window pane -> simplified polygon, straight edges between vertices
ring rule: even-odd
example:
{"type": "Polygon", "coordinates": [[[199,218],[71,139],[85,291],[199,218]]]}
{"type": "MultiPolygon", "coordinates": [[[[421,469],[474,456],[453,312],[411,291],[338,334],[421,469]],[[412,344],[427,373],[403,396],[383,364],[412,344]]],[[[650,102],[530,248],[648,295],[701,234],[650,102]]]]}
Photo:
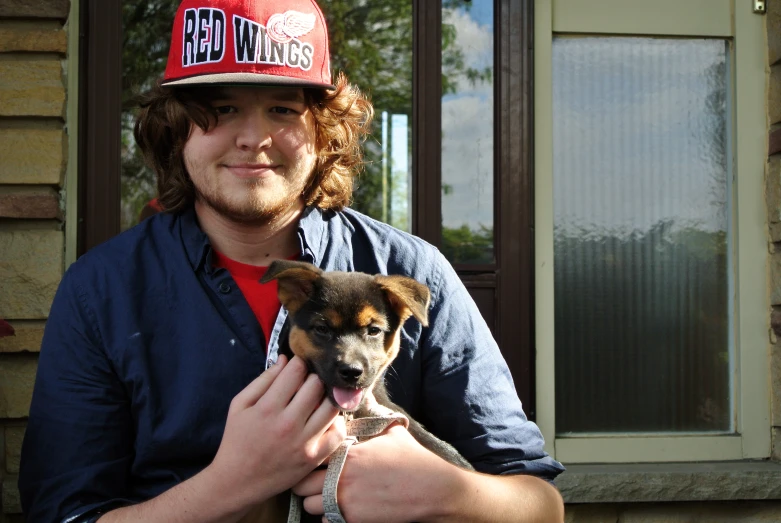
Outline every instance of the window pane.
{"type": "Polygon", "coordinates": [[[366,168],[359,177],[352,207],[373,217],[410,232],[411,218],[412,71],[412,0],[389,0],[382,2],[369,2],[365,0],[322,0],[320,4],[329,24],[333,72],[344,71],[350,80],[370,96],[375,110],[372,135],[365,143],[366,168]]]}
{"type": "Polygon", "coordinates": [[[733,432],[732,381],[734,362],[731,334],[730,139],[727,45],[723,40],[555,37],[553,53],[556,424],[558,434],[591,433],[733,432]]]}
{"type": "Polygon", "coordinates": [[[442,111],[442,252],[453,263],[489,264],[494,262],[494,213],[493,116],[494,12],[492,0],[444,0],[442,16],[442,78],[443,86],[442,111]]]}
{"type": "Polygon", "coordinates": [[[156,196],[156,180],[153,172],[146,166],[133,138],[133,129],[136,113],[136,96],[150,88],[163,73],[168,54],[170,33],[179,0],[123,0],[122,7],[123,40],[122,61],[122,95],[121,144],[121,229],[124,230],[138,223],[141,212],[145,205],[156,196]]]}
{"type": "MultiPolygon", "coordinates": [[[[412,103],[412,0],[388,0],[380,5],[362,0],[322,0],[320,4],[327,19],[331,43],[332,71],[344,70],[351,81],[372,97],[376,113],[372,135],[365,143],[366,169],[358,178],[353,207],[374,217],[409,231],[411,222],[411,125],[412,103]]],[[[122,4],[124,37],[123,60],[122,177],[122,230],[135,225],[145,204],[157,194],[154,175],[145,167],[133,141],[132,128],[135,116],[133,108],[134,97],[150,86],[164,72],[173,18],[180,0],[124,0],[122,4]]]]}

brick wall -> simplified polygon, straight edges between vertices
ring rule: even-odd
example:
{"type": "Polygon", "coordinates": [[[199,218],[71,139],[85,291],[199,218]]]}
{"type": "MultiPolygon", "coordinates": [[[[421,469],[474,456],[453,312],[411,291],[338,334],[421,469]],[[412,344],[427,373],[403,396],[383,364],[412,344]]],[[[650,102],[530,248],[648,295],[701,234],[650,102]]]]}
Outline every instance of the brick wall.
{"type": "Polygon", "coordinates": [[[6,319],[15,330],[15,336],[0,338],[0,481],[3,487],[0,502],[0,523],[21,522],[20,507],[16,485],[21,447],[44,325],[54,293],[62,275],[64,262],[63,216],[60,205],[67,158],[67,139],[65,127],[67,52],[67,22],[70,0],[0,0],[0,318],[6,319]]]}

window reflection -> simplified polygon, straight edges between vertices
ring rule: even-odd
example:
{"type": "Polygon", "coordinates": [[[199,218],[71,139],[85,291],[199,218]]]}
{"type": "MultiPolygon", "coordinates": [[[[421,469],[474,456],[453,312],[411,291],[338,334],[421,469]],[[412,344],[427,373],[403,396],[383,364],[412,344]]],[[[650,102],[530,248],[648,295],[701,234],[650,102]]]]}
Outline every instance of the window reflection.
{"type": "Polygon", "coordinates": [[[382,135],[382,214],[380,220],[406,231],[410,231],[411,218],[411,157],[410,153],[411,143],[411,138],[409,118],[407,114],[393,114],[383,111],[381,115],[382,135]]]}
{"type": "Polygon", "coordinates": [[[477,0],[470,2],[444,0],[442,16],[442,77],[443,85],[442,110],[442,251],[451,262],[467,264],[489,264],[494,262],[494,154],[493,139],[494,115],[493,70],[494,48],[493,2],[489,0],[477,0]]]}
{"type": "Polygon", "coordinates": [[[156,182],[154,174],[145,164],[133,138],[133,127],[136,111],[136,99],[139,94],[150,88],[163,73],[168,54],[170,33],[179,0],[124,0],[122,4],[123,41],[122,54],[121,181],[121,229],[125,230],[136,224],[145,205],[156,196],[156,182]]]}

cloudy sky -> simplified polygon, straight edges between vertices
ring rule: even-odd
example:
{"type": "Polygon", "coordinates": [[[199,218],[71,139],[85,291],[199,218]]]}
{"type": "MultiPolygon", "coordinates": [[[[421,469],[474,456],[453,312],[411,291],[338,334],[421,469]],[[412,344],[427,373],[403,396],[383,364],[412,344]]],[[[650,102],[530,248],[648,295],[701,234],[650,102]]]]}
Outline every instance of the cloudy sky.
{"type": "MultiPolygon", "coordinates": [[[[726,42],[716,39],[586,38],[557,38],[554,43],[554,176],[556,225],[561,227],[590,228],[601,233],[625,235],[645,232],[661,220],[675,219],[676,227],[695,227],[710,231],[725,230],[730,210],[727,164],[731,164],[722,140],[729,108],[707,106],[714,93],[725,95],[728,75],[726,42]]],[[[494,115],[493,84],[483,82],[473,85],[461,78],[456,93],[442,98],[442,181],[452,190],[443,195],[443,225],[449,227],[493,225],[493,135],[494,115]]],[[[492,1],[478,0],[467,10],[444,11],[443,19],[457,28],[457,44],[465,57],[466,66],[481,70],[493,64],[494,43],[492,1]]],[[[409,159],[398,157],[394,153],[394,165],[405,165],[409,159]]]]}
{"type": "MultiPolygon", "coordinates": [[[[442,210],[444,227],[458,227],[465,224],[476,230],[479,225],[493,226],[493,83],[481,82],[474,86],[462,79],[458,84],[457,93],[443,98],[442,113],[442,182],[453,189],[451,193],[443,195],[442,210]]],[[[444,20],[454,25],[457,32],[457,43],[464,55],[465,66],[481,70],[493,64],[493,13],[492,2],[481,0],[473,2],[473,6],[469,11],[457,10],[442,13],[444,20]]]]}
{"type": "MultiPolygon", "coordinates": [[[[481,225],[493,227],[493,82],[481,82],[474,85],[461,77],[457,83],[457,92],[443,97],[442,114],[442,183],[449,187],[448,194],[443,194],[442,209],[444,227],[459,227],[466,224],[475,231],[481,225]]],[[[443,10],[443,22],[453,24],[457,33],[457,45],[463,55],[466,67],[482,70],[493,65],[493,6],[490,0],[474,0],[469,10],[443,10]]],[[[386,116],[389,125],[386,132],[393,136],[389,152],[393,166],[394,182],[399,188],[409,174],[411,167],[407,147],[407,120],[401,121],[398,115],[386,116]]],[[[394,191],[390,221],[395,225],[404,228],[396,213],[409,211],[409,207],[401,200],[410,198],[408,190],[394,191]]]]}

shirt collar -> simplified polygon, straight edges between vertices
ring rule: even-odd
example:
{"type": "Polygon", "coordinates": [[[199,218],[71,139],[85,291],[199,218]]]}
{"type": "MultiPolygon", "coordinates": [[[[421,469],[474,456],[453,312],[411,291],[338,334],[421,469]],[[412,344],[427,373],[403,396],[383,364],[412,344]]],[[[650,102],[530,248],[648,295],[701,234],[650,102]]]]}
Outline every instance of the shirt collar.
{"type": "Polygon", "coordinates": [[[326,232],[327,226],[326,219],[329,212],[311,206],[305,208],[299,221],[298,231],[301,253],[303,258],[311,258],[311,262],[317,266],[322,259],[326,248],[328,236],[326,232]]]}
{"type": "Polygon", "coordinates": [[[179,215],[180,232],[183,244],[189,261],[194,271],[196,271],[205,266],[207,271],[211,269],[211,245],[208,237],[201,228],[199,223],[193,206],[189,206],[179,215]]]}
{"type": "MultiPolygon", "coordinates": [[[[327,232],[327,220],[334,213],[310,206],[304,209],[299,221],[298,234],[302,256],[310,259],[314,264],[318,264],[323,258],[325,252],[328,237],[327,232]]],[[[193,205],[181,212],[179,220],[181,238],[190,263],[194,271],[204,268],[207,272],[211,270],[212,248],[208,236],[201,230],[193,205]]]]}

